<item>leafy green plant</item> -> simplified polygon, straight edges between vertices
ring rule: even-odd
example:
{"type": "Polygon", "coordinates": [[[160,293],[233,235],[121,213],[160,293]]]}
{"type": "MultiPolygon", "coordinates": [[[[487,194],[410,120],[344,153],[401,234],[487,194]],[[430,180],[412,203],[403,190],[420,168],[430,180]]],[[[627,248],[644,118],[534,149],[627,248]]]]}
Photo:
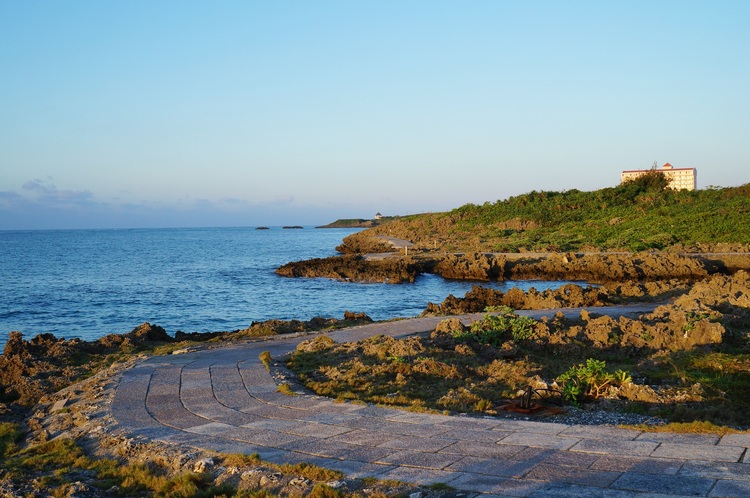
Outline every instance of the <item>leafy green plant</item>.
{"type": "Polygon", "coordinates": [[[685,332],[691,331],[695,329],[696,324],[702,320],[709,319],[711,315],[708,313],[701,313],[693,311],[689,311],[686,315],[686,319],[687,321],[683,328],[685,332]]]}
{"type": "Polygon", "coordinates": [[[558,377],[556,381],[560,384],[563,398],[575,405],[579,405],[586,399],[596,399],[606,394],[610,387],[614,385],[620,385],[631,382],[631,377],[626,371],[618,370],[613,373],[606,371],[606,361],[590,358],[584,363],[575,365],[558,377]]]}
{"type": "Polygon", "coordinates": [[[529,339],[534,335],[536,322],[534,319],[524,316],[517,316],[511,319],[511,331],[513,340],[517,342],[529,339]]]}
{"type": "Polygon", "coordinates": [[[453,336],[459,342],[476,342],[480,344],[488,344],[494,347],[499,347],[507,340],[512,338],[516,342],[530,339],[534,334],[536,321],[529,317],[516,315],[512,308],[505,306],[486,308],[487,313],[480,319],[471,324],[468,331],[462,330],[454,331],[453,336]]]}

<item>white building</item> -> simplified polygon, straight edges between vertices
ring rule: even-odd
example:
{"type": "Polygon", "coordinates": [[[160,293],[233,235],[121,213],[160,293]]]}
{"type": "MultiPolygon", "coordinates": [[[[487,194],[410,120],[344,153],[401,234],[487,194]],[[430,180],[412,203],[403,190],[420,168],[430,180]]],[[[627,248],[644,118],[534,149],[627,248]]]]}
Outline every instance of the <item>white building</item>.
{"type": "Polygon", "coordinates": [[[697,170],[694,168],[675,168],[669,163],[665,163],[661,169],[631,170],[622,171],[621,176],[621,182],[632,180],[652,171],[657,171],[663,174],[669,182],[668,187],[677,190],[683,189],[688,190],[695,190],[697,185],[697,170]]]}

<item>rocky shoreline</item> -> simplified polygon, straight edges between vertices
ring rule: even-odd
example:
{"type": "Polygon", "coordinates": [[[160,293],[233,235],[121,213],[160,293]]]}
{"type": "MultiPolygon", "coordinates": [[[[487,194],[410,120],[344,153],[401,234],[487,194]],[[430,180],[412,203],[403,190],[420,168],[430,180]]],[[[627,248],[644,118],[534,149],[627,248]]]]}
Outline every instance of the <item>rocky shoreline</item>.
{"type": "MultiPolygon", "coordinates": [[[[340,248],[341,256],[286,264],[276,271],[286,277],[323,277],[357,281],[398,283],[410,282],[423,273],[438,274],[446,278],[485,281],[511,279],[585,280],[598,285],[567,285],[555,290],[542,291],[513,289],[505,293],[477,285],[463,297],[447,296],[442,303],[429,303],[422,315],[447,315],[482,312],[488,306],[506,306],[520,310],[532,310],[613,305],[647,301],[672,304],[651,315],[648,331],[635,319],[582,316],[577,331],[588,339],[607,343],[613,329],[621,332],[620,340],[629,347],[671,348],[678,343],[687,348],[720,342],[724,334],[711,319],[719,308],[733,328],[743,328],[748,322],[750,253],[699,254],[659,253],[580,253],[504,254],[480,253],[442,254],[428,250],[415,250],[409,257],[393,250],[393,246],[375,238],[365,245],[347,238],[340,248]],[[690,343],[684,342],[683,332],[690,325],[690,343]]],[[[117,433],[107,407],[116,386],[119,373],[147,355],[168,354],[198,348],[217,347],[228,341],[251,340],[274,334],[302,333],[371,322],[365,314],[348,312],[342,320],[318,317],[305,322],[272,320],[231,332],[169,334],[162,327],[145,323],[126,334],[112,334],[93,342],[59,339],[50,334],[41,334],[26,341],[20,333],[12,331],[0,360],[0,421],[20,423],[26,435],[21,445],[28,447],[62,437],[77,441],[89,455],[131,462],[158,461],[173,475],[214,465],[211,455],[184,448],[133,439],[117,433]]],[[[573,410],[572,422],[597,424],[640,423],[647,417],[596,410],[573,410]]],[[[40,492],[40,482],[19,482],[0,478],[0,496],[40,492]]],[[[69,496],[107,496],[81,479],[69,496]]],[[[436,491],[418,490],[424,496],[450,496],[436,491]]]]}
{"type": "Polygon", "coordinates": [[[375,253],[345,253],[335,256],[288,263],[275,270],[278,275],[295,278],[327,278],[359,282],[379,282],[396,284],[413,282],[420,274],[434,274],[449,279],[483,281],[522,280],[558,280],[587,281],[593,283],[608,283],[632,280],[645,281],[658,281],[671,279],[698,280],[712,274],[731,274],[740,270],[750,270],[750,253],[683,254],[667,252],[617,253],[548,253],[514,254],[473,253],[441,254],[427,251],[414,253],[408,256],[390,251],[392,246],[376,241],[375,253]]]}

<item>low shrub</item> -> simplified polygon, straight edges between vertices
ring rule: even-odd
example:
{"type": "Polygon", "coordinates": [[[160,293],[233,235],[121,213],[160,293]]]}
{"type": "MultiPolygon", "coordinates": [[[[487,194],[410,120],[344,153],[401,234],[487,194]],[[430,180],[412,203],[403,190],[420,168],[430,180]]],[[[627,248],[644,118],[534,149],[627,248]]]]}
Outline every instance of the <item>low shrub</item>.
{"type": "Polygon", "coordinates": [[[625,384],[631,382],[631,376],[626,372],[618,369],[615,373],[606,372],[606,361],[589,358],[586,362],[573,366],[558,377],[557,381],[561,386],[563,398],[575,405],[579,405],[586,399],[596,399],[606,394],[610,387],[625,384]]]}

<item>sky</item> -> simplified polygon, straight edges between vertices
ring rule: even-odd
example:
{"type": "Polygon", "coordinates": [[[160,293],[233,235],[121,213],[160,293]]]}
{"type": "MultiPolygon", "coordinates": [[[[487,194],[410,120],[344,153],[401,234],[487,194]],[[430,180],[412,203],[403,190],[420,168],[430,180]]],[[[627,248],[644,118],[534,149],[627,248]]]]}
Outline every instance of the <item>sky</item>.
{"type": "Polygon", "coordinates": [[[618,184],[622,169],[648,169],[654,163],[697,168],[699,188],[750,183],[750,1],[444,1],[440,0],[316,1],[32,1],[0,1],[0,230],[25,229],[293,225],[318,225],[338,219],[446,211],[468,203],[481,204],[532,191],[593,190],[618,184]]]}

